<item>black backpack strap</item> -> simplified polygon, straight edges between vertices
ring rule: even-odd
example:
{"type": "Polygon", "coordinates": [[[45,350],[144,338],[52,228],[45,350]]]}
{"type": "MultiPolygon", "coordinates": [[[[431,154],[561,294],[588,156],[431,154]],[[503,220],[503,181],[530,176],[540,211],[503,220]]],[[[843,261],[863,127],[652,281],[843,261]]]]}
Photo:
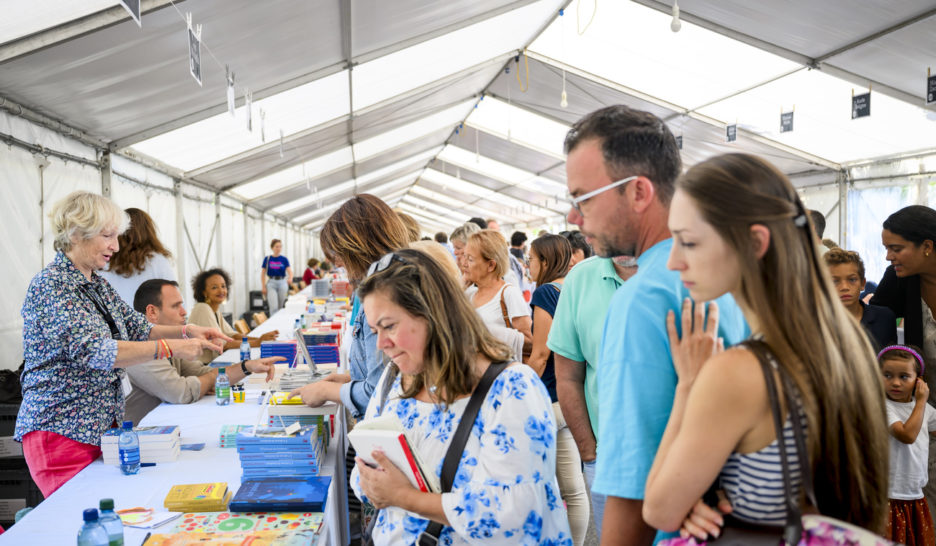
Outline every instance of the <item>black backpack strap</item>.
{"type": "MultiPolygon", "coordinates": [[[[802,523],[802,515],[798,497],[794,497],[791,472],[784,433],[783,416],[775,376],[775,371],[781,374],[782,379],[782,372],[771,361],[771,355],[769,347],[763,342],[758,340],[751,340],[744,343],[745,347],[752,351],[759,360],[764,376],[775,427],[782,466],[782,471],[787,515],[783,533],[784,542],[782,544],[793,546],[800,542],[803,530],[802,523]]],[[[784,385],[784,397],[788,403],[786,408],[790,413],[791,420],[796,424],[799,420],[799,413],[795,407],[789,405],[790,395],[788,385],[784,385]]],[[[799,453],[800,465],[801,469],[809,465],[808,453],[799,453]]],[[[799,427],[794,429],[796,433],[803,433],[799,427]]]]}
{"type": "MultiPolygon", "coordinates": [[[[492,384],[499,374],[507,367],[508,361],[490,364],[472,394],[454,434],[443,461],[440,479],[442,493],[450,492],[462,454],[481,407],[492,384]]],[[[437,546],[438,538],[444,526],[440,522],[430,521],[429,525],[419,538],[418,546],[437,546]]]]}

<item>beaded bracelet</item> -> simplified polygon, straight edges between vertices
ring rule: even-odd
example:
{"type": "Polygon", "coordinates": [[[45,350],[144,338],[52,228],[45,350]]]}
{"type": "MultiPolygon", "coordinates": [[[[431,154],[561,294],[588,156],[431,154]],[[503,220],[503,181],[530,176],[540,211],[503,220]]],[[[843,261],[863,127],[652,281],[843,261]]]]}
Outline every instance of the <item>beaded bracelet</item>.
{"type": "Polygon", "coordinates": [[[167,340],[163,339],[162,341],[165,347],[166,352],[168,357],[171,358],[173,355],[172,351],[169,345],[167,340]]]}
{"type": "Polygon", "coordinates": [[[189,338],[186,332],[187,324],[182,326],[182,339],[189,339],[189,338]]]}

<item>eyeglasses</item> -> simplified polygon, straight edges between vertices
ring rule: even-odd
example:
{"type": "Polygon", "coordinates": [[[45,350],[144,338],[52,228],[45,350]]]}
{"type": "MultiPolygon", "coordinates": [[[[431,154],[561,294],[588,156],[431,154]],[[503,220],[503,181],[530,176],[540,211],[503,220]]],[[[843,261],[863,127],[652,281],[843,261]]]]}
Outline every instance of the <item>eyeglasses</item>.
{"type": "Polygon", "coordinates": [[[570,203],[574,210],[580,215],[584,216],[580,207],[581,203],[582,203],[593,197],[611,189],[625,184],[638,178],[638,176],[632,176],[614,182],[577,197],[571,198],[570,203]]]}
{"type": "Polygon", "coordinates": [[[375,273],[383,271],[389,267],[394,260],[404,264],[410,265],[412,263],[393,252],[390,252],[381,257],[379,260],[373,262],[369,267],[366,276],[369,277],[375,273]]]}

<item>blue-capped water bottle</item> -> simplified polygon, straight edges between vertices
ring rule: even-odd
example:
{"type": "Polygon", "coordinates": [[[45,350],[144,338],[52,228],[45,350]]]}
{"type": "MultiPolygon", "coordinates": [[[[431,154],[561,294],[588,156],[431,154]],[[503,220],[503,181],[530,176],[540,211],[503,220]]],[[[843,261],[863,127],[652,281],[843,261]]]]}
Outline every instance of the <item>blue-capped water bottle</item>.
{"type": "Polygon", "coordinates": [[[251,353],[249,340],[247,336],[242,337],[242,342],[240,346],[240,359],[244,361],[251,360],[251,353]]]}
{"type": "Polygon", "coordinates": [[[77,538],[77,546],[108,546],[109,541],[107,532],[104,527],[100,524],[99,519],[98,510],[94,508],[84,509],[83,516],[84,524],[80,527],[77,538]]]}
{"type": "Polygon", "coordinates": [[[108,534],[108,546],[123,546],[124,542],[123,524],[120,518],[114,511],[114,499],[106,498],[99,501],[100,514],[99,521],[108,534]]]}
{"type": "Polygon", "coordinates": [[[122,430],[118,439],[118,446],[121,472],[125,475],[138,474],[140,466],[140,448],[137,434],[133,430],[133,422],[128,420],[123,422],[122,430]]]}
{"type": "Polygon", "coordinates": [[[223,368],[219,368],[215,386],[216,402],[217,405],[229,405],[231,396],[230,389],[230,383],[226,373],[226,369],[222,367],[223,368]]]}

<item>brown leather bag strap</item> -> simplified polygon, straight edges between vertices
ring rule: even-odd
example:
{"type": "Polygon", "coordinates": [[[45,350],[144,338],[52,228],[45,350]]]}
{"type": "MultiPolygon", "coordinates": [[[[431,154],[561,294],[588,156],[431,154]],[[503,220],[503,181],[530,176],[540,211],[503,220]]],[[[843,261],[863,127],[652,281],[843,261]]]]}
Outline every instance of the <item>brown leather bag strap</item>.
{"type": "Polygon", "coordinates": [[[502,313],[502,317],[504,321],[507,328],[513,328],[509,318],[506,304],[504,294],[507,284],[501,289],[500,294],[500,305],[502,313]]]}

